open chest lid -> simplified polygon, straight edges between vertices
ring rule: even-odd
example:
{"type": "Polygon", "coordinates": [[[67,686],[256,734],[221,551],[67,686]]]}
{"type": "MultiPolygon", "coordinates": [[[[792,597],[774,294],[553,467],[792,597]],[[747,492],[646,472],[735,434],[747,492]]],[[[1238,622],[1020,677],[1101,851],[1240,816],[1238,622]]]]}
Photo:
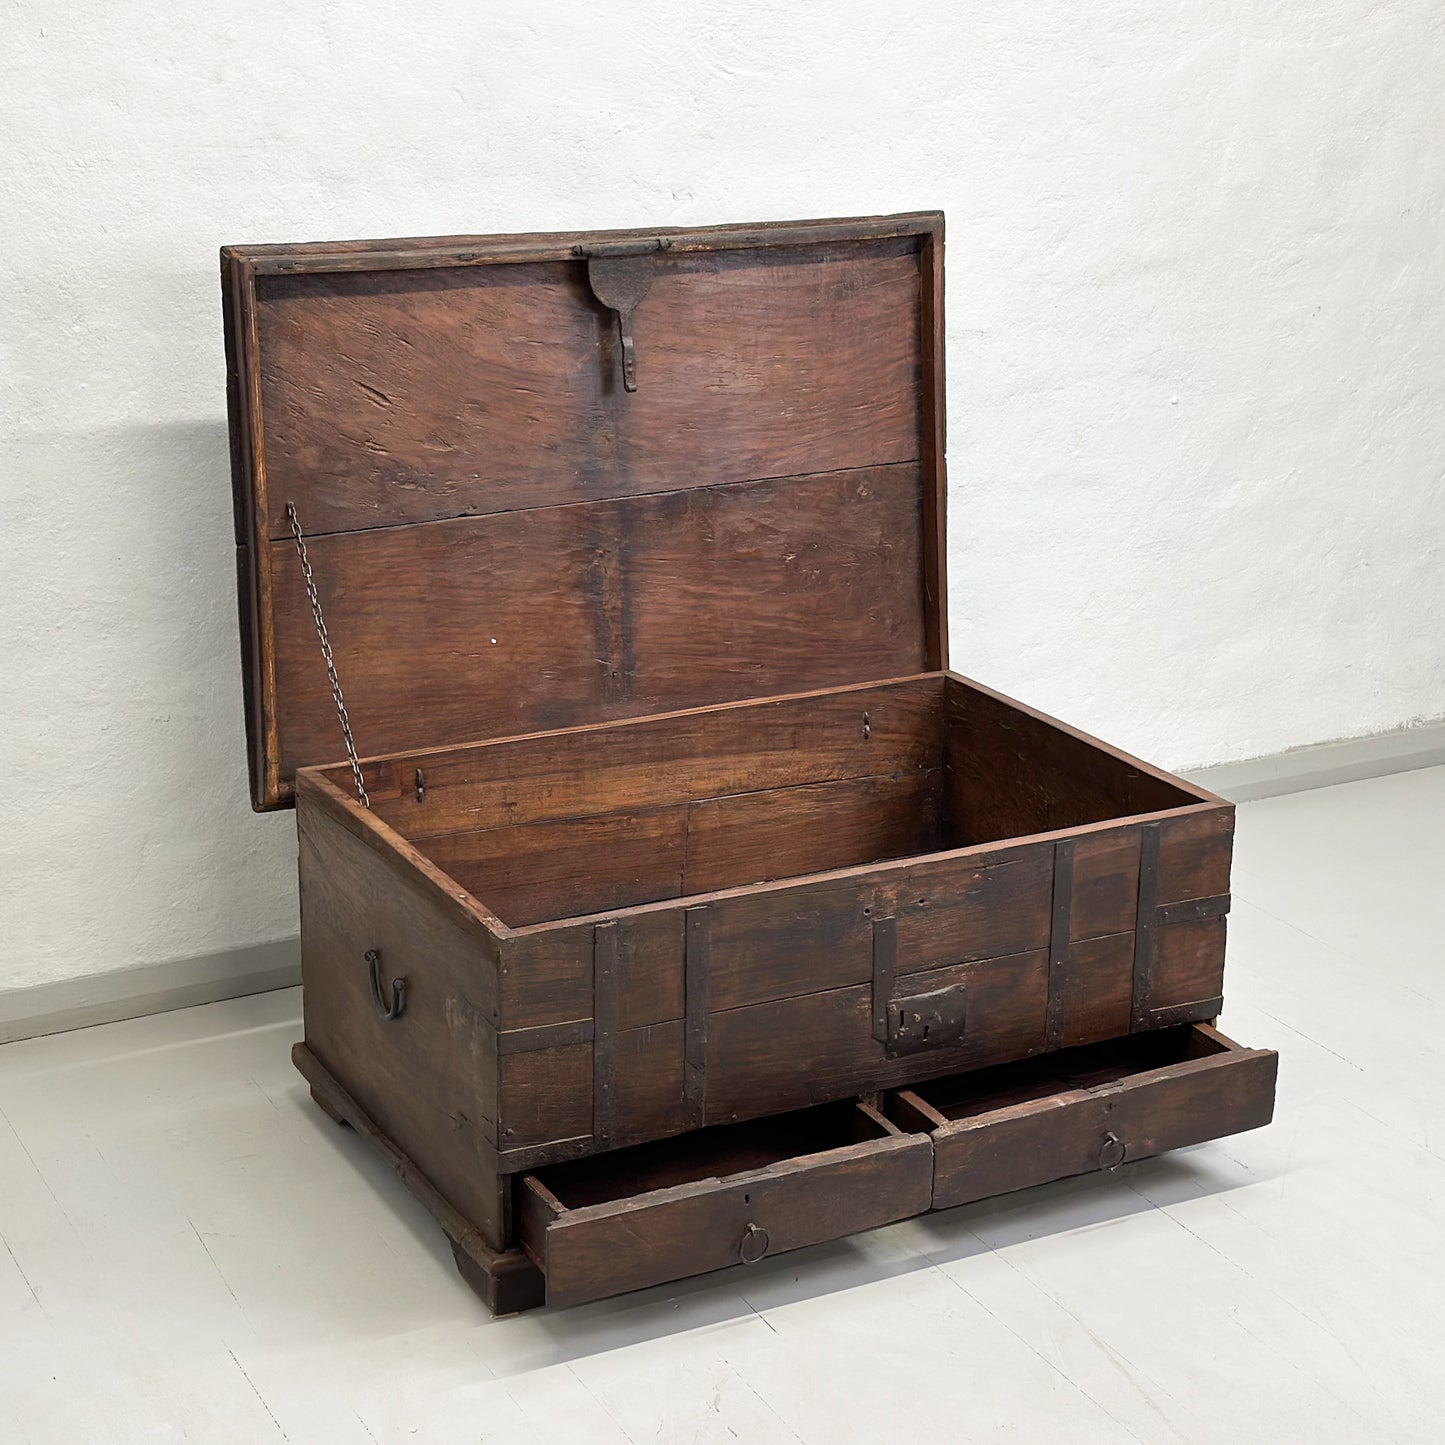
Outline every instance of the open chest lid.
{"type": "Polygon", "coordinates": [[[341,761],[345,747],[291,522],[300,527],[358,751],[371,756],[919,673],[945,666],[942,215],[921,215],[710,228],[223,248],[222,265],[252,801],[262,810],[290,804],[297,767],[341,761]]]}

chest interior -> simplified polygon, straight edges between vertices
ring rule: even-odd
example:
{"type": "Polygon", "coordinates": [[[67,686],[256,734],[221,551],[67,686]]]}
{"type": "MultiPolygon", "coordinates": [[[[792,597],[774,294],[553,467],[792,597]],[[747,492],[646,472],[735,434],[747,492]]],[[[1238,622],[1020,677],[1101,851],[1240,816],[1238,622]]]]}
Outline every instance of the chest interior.
{"type": "MultiPolygon", "coordinates": [[[[899,681],[383,760],[364,769],[375,813],[511,928],[730,890],[759,883],[950,851],[1194,805],[1199,795],[1049,720],[960,678],[934,674],[899,681]]],[[[341,791],[353,786],[348,767],[332,767],[325,775],[341,791]]]]}

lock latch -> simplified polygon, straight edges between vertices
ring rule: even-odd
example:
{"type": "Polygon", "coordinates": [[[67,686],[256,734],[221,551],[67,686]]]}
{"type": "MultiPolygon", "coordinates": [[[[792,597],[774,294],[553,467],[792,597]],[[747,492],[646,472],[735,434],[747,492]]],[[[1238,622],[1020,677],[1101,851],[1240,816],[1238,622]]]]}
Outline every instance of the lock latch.
{"type": "Polygon", "coordinates": [[[626,392],[637,391],[637,365],[633,321],[636,310],[649,291],[656,273],[652,257],[670,248],[671,238],[660,237],[641,241],[618,242],[574,247],[574,254],[587,260],[589,285],[596,299],[616,315],[623,385],[626,392]]]}

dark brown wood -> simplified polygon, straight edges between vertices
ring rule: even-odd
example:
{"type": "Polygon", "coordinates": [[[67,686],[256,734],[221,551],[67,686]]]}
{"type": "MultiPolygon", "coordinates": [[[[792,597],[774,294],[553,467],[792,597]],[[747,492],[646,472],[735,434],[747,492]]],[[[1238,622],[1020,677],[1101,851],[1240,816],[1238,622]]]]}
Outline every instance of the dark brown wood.
{"type": "Polygon", "coordinates": [[[799,876],[854,865],[936,851],[939,843],[940,769],[813,783],[785,789],[748,792],[692,804],[688,811],[685,892],[697,895],[748,883],[799,876]]]}
{"type": "Polygon", "coordinates": [[[1165,810],[1204,797],[1169,776],[966,679],[949,676],[945,704],[950,716],[945,764],[951,786],[951,815],[959,843],[1039,833],[1165,810]]]}
{"type": "Polygon", "coordinates": [[[923,547],[924,623],[928,654],[932,666],[944,667],[949,657],[946,561],[947,553],[946,522],[945,360],[944,239],[941,217],[922,244],[920,269],[923,327],[922,452],[925,498],[923,521],[923,547]]]}
{"type": "Polygon", "coordinates": [[[297,244],[253,244],[227,247],[223,253],[261,274],[302,274],[374,269],[378,267],[426,269],[436,267],[479,266],[511,261],[573,260],[598,246],[652,241],[666,236],[669,251],[680,254],[697,251],[744,250],[769,245],[810,245],[833,239],[891,238],[942,233],[942,212],[924,211],[863,218],[836,218],[760,223],[729,223],[698,229],[675,227],[643,227],[578,233],[523,233],[495,236],[422,237],[297,244]]]}
{"type": "MultiPolygon", "coordinates": [[[[729,486],[317,537],[307,543],[354,732],[362,753],[393,752],[916,673],[928,666],[922,642],[917,516],[921,497],[917,464],[729,486]]],[[[287,777],[305,763],[336,761],[340,735],[299,564],[290,542],[274,541],[272,562],[279,769],[287,777]]]]}
{"type": "Polygon", "coordinates": [[[260,808],[288,801],[295,767],[335,759],[337,744],[284,512],[293,503],[307,532],[355,728],[364,750],[380,753],[926,670],[944,665],[942,393],[940,216],[775,228],[687,233],[647,260],[653,277],[633,319],[638,357],[652,357],[650,384],[630,393],[617,383],[615,316],[591,293],[584,257],[617,242],[604,233],[542,239],[478,238],[465,248],[403,245],[228,249],[223,253],[232,425],[255,800],[260,808]],[[732,631],[701,636],[724,588],[707,574],[710,557],[736,572],[730,592],[732,631]],[[774,519],[768,529],[740,529],[729,509],[774,519]],[[387,576],[385,618],[374,616],[375,576],[387,576]],[[650,575],[681,585],[677,595],[649,590],[650,575]]]}
{"type": "Polygon", "coordinates": [[[327,533],[919,459],[920,320],[917,242],[904,237],[850,243],[648,256],[651,284],[634,317],[636,355],[648,382],[629,395],[621,384],[616,317],[594,297],[583,261],[521,263],[408,273],[389,270],[258,279],[257,305],[271,537],[286,536],[277,500],[294,500],[313,531],[327,533]]]}
{"type": "Polygon", "coordinates": [[[300,816],[299,880],[305,901],[301,939],[304,1014],[308,1049],[329,1072],[346,1084],[368,1116],[392,1141],[405,1141],[405,1153],[444,1195],[482,1230],[494,1249],[506,1244],[505,1202],[495,1176],[499,1103],[496,1035],[498,954],[485,931],[439,909],[402,860],[374,850],[319,809],[309,809],[300,816]],[[372,1004],[366,951],[378,950],[388,978],[407,978],[407,1005],[401,1017],[387,1021],[372,1004]]]}
{"type": "Polygon", "coordinates": [[[366,1131],[446,1228],[463,1274],[496,1309],[564,1302],[614,1293],[1264,1122],[1273,1103],[1274,1055],[1240,1049],[1202,1023],[1220,1009],[1234,811],[1224,801],[982,685],[945,671],[942,229],[930,216],[752,228],[231,250],[223,261],[248,738],[258,807],[298,796],[307,1041],[296,1056],[322,1108],[366,1131]],[[284,511],[299,509],[357,737],[370,808],[356,800],[284,511]]]}
{"type": "MultiPolygon", "coordinates": [[[[944,679],[931,675],[798,694],[513,738],[370,761],[363,766],[374,815],[418,843],[446,834],[608,814],[816,784],[937,769],[942,761],[938,714],[944,679]],[[426,797],[417,801],[412,783],[418,765],[426,770],[426,797]]],[[[350,769],[345,766],[321,770],[341,791],[350,790],[350,769]]]]}
{"type": "Polygon", "coordinates": [[[610,908],[679,897],[683,891],[689,808],[680,806],[442,835],[420,843],[427,857],[509,924],[518,927],[554,918],[602,912],[610,908]]]}
{"type": "Polygon", "coordinates": [[[690,1137],[682,1149],[651,1146],[528,1176],[519,1183],[519,1235],[546,1275],[549,1305],[576,1304],[799,1248],[920,1213],[930,1207],[932,1153],[927,1137],[904,1134],[872,1113],[843,1124],[836,1107],[730,1131],[707,1130],[690,1137]],[[863,1121],[872,1138],[852,1143],[863,1121]]]}
{"type": "Polygon", "coordinates": [[[964,1099],[954,1102],[950,1085],[919,1087],[915,1093],[951,1121],[935,1131],[934,1208],[946,1207],[1105,1167],[1112,1155],[1103,1148],[1110,1137],[1118,1141],[1124,1162],[1266,1125],[1273,1113],[1277,1055],[1271,1051],[1243,1049],[1218,1035],[1202,1035],[1189,1028],[1141,1038],[1142,1048],[1105,1068],[1097,1082],[1089,1083],[1074,1072],[1089,1069],[1090,1059],[1056,1055],[1043,1066],[1052,1075],[1036,1081],[1037,1096],[974,1112],[966,1092],[994,1086],[986,1077],[964,1085],[964,1099]]]}
{"type": "Polygon", "coordinates": [[[931,771],[821,782],[646,809],[423,838],[418,845],[431,860],[513,928],[780,878],[799,876],[829,868],[935,851],[939,772],[931,771]]]}
{"type": "MultiPolygon", "coordinates": [[[[1128,954],[1148,958],[1145,1026],[1213,1017],[1219,992],[1223,925],[1217,917],[1220,849],[1227,860],[1228,810],[1151,778],[1159,801],[1180,803],[1146,822],[1103,819],[1060,833],[914,857],[945,837],[949,784],[935,762],[947,755],[956,718],[940,699],[941,679],[926,678],[817,697],[824,770],[853,776],[747,791],[748,767],[775,781],[775,758],[790,754],[807,716],[798,699],[600,727],[573,732],[428,755],[425,796],[417,802],[410,758],[390,802],[396,822],[520,815],[533,821],[466,832],[419,829],[433,888],[494,943],[497,959],[496,1146],[503,1171],[766,1112],[1103,1037],[1129,1027],[1128,954]],[[1173,888],[1198,896],[1148,906],[1138,947],[1140,829],[1157,829],[1173,888]],[[706,1003],[687,1026],[687,906],[707,907],[706,1003]],[[991,981],[1002,961],[1043,955],[1068,961],[1013,989],[1004,1014],[991,981]],[[892,1015],[922,1009],[941,1024],[920,1057],[901,1057],[892,1015]],[[893,931],[893,983],[877,986],[875,933],[884,917],[893,931]],[[800,866],[848,865],[816,877],[749,885],[780,861],[800,866]],[[660,754],[687,794],[713,786],[739,791],[671,803],[655,762],[660,754]],[[616,941],[605,994],[598,994],[593,953],[599,928],[616,941]],[[634,803],[629,780],[653,802],[643,811],[596,812],[610,803],[634,803]],[[512,753],[538,765],[543,778],[500,765],[512,753]],[[601,910],[564,923],[532,922],[590,905],[601,910]],[[877,746],[900,772],[870,776],[877,746]],[[901,851],[900,858],[855,867],[856,857],[901,851]],[[687,1065],[688,1050],[706,1055],[705,1075],[687,1065]],[[498,760],[490,775],[467,750],[498,760]],[[692,881],[732,886],[692,894],[692,881]],[[605,999],[611,1022],[599,1028],[598,999],[605,999]]],[[[395,830],[344,798],[335,770],[302,778],[343,824],[386,853],[395,830]]],[[[1106,753],[1090,787],[1132,802],[1139,772],[1106,753]]],[[[1011,724],[995,699],[974,733],[1011,724]]],[[[1048,722],[1025,716],[1031,733],[1048,722]]]]}
{"type": "Polygon", "coordinates": [[[909,989],[922,991],[962,984],[968,996],[968,1029],[961,1041],[925,1052],[891,1058],[872,1036],[872,984],[798,996],[716,1014],[710,1019],[708,1115],[710,1123],[747,1118],[777,1106],[797,1106],[1024,1055],[1044,1047],[1047,953],[1043,950],[939,969],[912,976],[909,989]]]}

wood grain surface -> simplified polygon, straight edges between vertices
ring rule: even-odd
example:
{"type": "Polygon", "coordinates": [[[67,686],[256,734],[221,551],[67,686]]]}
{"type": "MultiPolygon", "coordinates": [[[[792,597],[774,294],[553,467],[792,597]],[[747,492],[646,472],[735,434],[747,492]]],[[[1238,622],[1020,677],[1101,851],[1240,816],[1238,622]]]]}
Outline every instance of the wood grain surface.
{"type": "MultiPolygon", "coordinates": [[[[1101,1151],[1108,1135],[1118,1140],[1123,1154],[1114,1157],[1127,1161],[1268,1124],[1273,1113],[1277,1057],[1272,1051],[1243,1049],[1208,1029],[1173,1030],[1174,1058],[1156,1047],[1138,1049],[1138,1062],[1111,1061],[1091,1080],[1089,1059],[1061,1055],[1048,1062],[1053,1076],[1014,1086],[1026,1097],[1014,1103],[1012,1090],[993,1099],[1001,1107],[980,1110],[948,1103],[948,1089],[926,1085],[913,1091],[925,1104],[939,1099],[944,1119],[961,1116],[935,1130],[934,1208],[949,1207],[1101,1167],[1101,1151]]],[[[994,1080],[977,1080],[980,1088],[998,1087],[994,1080]]]]}
{"type": "Polygon", "coordinates": [[[926,215],[655,235],[634,328],[642,384],[631,394],[620,387],[615,318],[589,290],[586,257],[599,248],[638,245],[635,233],[226,249],[222,261],[252,795],[261,808],[287,803],[296,766],[334,761],[342,752],[289,534],[288,503],[305,528],[360,746],[376,754],[926,670],[946,661],[940,216],[926,215]]]}

